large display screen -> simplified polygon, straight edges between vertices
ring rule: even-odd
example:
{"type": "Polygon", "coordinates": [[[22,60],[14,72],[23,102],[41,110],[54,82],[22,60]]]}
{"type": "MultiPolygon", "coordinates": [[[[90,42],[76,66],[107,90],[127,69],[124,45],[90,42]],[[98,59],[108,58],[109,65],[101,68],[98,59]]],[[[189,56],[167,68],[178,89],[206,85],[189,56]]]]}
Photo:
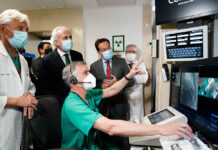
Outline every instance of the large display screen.
{"type": "Polygon", "coordinates": [[[208,41],[207,26],[200,26],[202,27],[197,27],[173,31],[163,33],[163,42],[164,56],[166,61],[186,61],[199,59],[203,58],[207,58],[208,54],[208,41]]]}
{"type": "Polygon", "coordinates": [[[156,124],[160,122],[170,118],[176,115],[173,114],[173,113],[166,109],[165,109],[161,111],[156,113],[149,116],[148,117],[150,121],[152,124],[156,124]]]}
{"type": "Polygon", "coordinates": [[[202,17],[202,16],[206,16],[218,13],[218,0],[155,0],[155,8],[156,20],[156,24],[158,25],[166,23],[184,20],[202,17]]]}
{"type": "Polygon", "coordinates": [[[218,57],[216,58],[212,58],[175,64],[172,65],[171,76],[172,81],[171,82],[171,92],[170,97],[171,105],[184,114],[188,117],[189,122],[207,137],[216,143],[218,143],[218,57]]]}

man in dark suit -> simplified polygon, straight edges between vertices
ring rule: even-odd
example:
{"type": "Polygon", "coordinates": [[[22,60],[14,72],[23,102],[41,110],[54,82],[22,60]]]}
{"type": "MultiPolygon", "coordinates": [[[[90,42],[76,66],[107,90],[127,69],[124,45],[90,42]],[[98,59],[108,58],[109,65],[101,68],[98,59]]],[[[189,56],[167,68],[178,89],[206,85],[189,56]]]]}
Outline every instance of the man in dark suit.
{"type": "Polygon", "coordinates": [[[39,78],[36,86],[37,88],[36,93],[37,97],[39,95],[51,95],[57,98],[61,108],[63,104],[65,98],[68,94],[70,90],[68,86],[63,82],[62,77],[62,71],[65,66],[73,61],[82,61],[83,59],[82,55],[79,52],[72,50],[73,44],[72,40],[72,36],[68,28],[64,27],[65,26],[61,26],[55,28],[52,33],[51,42],[56,46],[55,50],[44,57],[43,56],[41,68],[39,74],[39,78]]]}
{"type": "MultiPolygon", "coordinates": [[[[90,72],[96,77],[97,87],[97,88],[101,88],[104,89],[109,87],[122,78],[129,72],[128,64],[127,66],[125,59],[114,56],[110,46],[110,43],[108,39],[102,38],[103,39],[99,39],[95,42],[95,46],[99,55],[102,57],[98,60],[92,64],[91,63],[90,72]]],[[[107,99],[103,99],[99,107],[100,113],[101,113],[105,116],[111,119],[115,119],[128,120],[129,118],[129,106],[126,95],[125,90],[125,89],[118,93],[117,95],[107,99]]],[[[127,149],[128,145],[128,139],[126,138],[116,137],[112,137],[102,133],[101,138],[106,141],[119,147],[127,149]]],[[[130,79],[126,80],[130,80],[126,87],[130,87],[134,85],[134,80],[130,79]]]]}
{"type": "Polygon", "coordinates": [[[39,71],[41,63],[43,57],[49,53],[52,52],[52,48],[50,43],[48,42],[40,42],[38,46],[38,51],[40,56],[34,60],[33,60],[31,65],[33,73],[34,73],[37,78],[38,78],[39,74],[39,71]]]}

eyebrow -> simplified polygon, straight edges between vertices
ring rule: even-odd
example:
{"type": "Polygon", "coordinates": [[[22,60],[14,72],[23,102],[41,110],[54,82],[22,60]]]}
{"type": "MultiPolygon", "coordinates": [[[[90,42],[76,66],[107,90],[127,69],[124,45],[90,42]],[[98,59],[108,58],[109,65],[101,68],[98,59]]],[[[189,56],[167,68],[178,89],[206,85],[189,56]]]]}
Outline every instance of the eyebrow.
{"type": "Polygon", "coordinates": [[[68,37],[72,38],[72,35],[68,35],[70,36],[65,36],[62,38],[68,38],[68,37]]]}
{"type": "Polygon", "coordinates": [[[84,73],[91,71],[89,70],[84,70],[84,73]]]}
{"type": "Polygon", "coordinates": [[[17,25],[16,28],[26,28],[22,25],[17,25]]]}

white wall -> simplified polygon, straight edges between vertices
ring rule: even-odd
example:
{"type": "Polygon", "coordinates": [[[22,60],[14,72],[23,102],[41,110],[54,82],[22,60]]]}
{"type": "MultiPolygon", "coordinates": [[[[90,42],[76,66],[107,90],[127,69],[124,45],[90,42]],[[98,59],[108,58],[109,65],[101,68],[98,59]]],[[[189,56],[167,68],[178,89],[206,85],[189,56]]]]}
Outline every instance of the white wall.
{"type": "Polygon", "coordinates": [[[35,54],[36,58],[35,56],[36,59],[39,55],[38,50],[38,45],[41,41],[42,40],[34,36],[30,35],[29,35],[27,45],[25,47],[26,52],[29,53],[35,54]]]}
{"type": "Polygon", "coordinates": [[[125,45],[130,44],[136,44],[141,50],[142,46],[142,31],[143,7],[141,6],[121,6],[119,7],[103,7],[96,9],[92,9],[84,8],[83,13],[84,37],[83,35],[84,43],[84,57],[88,65],[89,65],[95,61],[99,58],[96,50],[94,44],[96,40],[96,39],[106,37],[104,38],[108,38],[112,43],[112,36],[115,35],[125,35],[125,45]]]}

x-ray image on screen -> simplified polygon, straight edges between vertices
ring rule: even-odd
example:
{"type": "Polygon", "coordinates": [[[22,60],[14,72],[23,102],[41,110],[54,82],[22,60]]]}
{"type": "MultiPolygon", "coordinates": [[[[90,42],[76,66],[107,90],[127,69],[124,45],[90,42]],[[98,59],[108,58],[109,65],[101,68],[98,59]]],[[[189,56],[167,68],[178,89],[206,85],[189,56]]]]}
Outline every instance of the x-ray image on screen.
{"type": "Polygon", "coordinates": [[[198,98],[198,83],[199,73],[191,72],[193,73],[185,72],[187,73],[182,73],[181,76],[181,81],[180,98],[180,102],[181,104],[186,106],[195,110],[197,110],[198,98]]]}
{"type": "Polygon", "coordinates": [[[209,98],[218,100],[218,78],[200,78],[199,81],[200,90],[199,90],[198,94],[202,96],[208,97],[209,98]]]}
{"type": "Polygon", "coordinates": [[[177,72],[174,74],[173,85],[179,87],[180,87],[180,82],[181,72],[177,72]]]}

